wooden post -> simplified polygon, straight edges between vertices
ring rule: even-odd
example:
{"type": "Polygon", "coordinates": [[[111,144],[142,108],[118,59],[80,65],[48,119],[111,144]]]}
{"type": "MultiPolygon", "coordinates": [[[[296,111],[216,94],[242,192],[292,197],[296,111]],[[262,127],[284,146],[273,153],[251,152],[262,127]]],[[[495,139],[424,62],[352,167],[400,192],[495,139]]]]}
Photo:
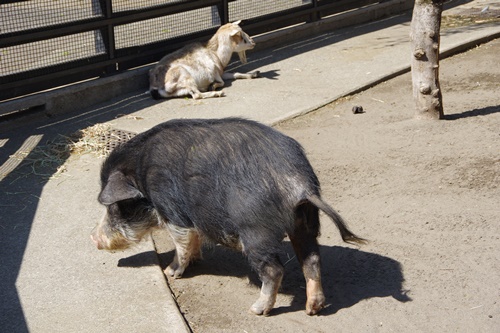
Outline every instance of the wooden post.
{"type": "Polygon", "coordinates": [[[413,94],[416,110],[415,116],[420,119],[441,119],[443,116],[443,110],[442,95],[439,80],[439,57],[441,16],[443,7],[444,0],[415,0],[410,33],[412,51],[411,60],[411,65],[413,94]]]}

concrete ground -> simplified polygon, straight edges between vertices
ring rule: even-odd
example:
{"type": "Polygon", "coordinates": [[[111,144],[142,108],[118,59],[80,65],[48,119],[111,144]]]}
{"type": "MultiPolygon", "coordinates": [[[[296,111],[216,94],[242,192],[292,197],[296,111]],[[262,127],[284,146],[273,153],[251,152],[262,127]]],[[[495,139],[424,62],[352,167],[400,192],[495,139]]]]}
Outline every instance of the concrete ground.
{"type": "MultiPolygon", "coordinates": [[[[60,134],[67,135],[97,123],[106,122],[116,129],[139,132],[172,118],[204,118],[240,116],[257,120],[271,125],[284,119],[306,113],[339,98],[409,70],[410,52],[408,35],[411,15],[405,14],[380,21],[326,33],[285,46],[248,53],[249,63],[242,68],[235,62],[231,68],[240,71],[260,70],[263,78],[230,82],[224,89],[227,97],[197,101],[189,99],[154,101],[142,90],[84,110],[75,105],[75,114],[33,122],[0,134],[1,163],[0,172],[0,246],[1,250],[0,261],[0,328],[6,332],[162,332],[181,332],[189,330],[177,308],[159,265],[153,244],[149,240],[128,251],[113,253],[97,251],[89,238],[90,232],[104,212],[95,199],[99,190],[99,167],[102,161],[91,154],[69,156],[62,154],[56,158],[44,154],[40,147],[60,134]]],[[[441,50],[445,56],[463,50],[479,42],[500,37],[500,26],[498,22],[442,27],[441,50]]],[[[448,10],[444,16],[467,10],[480,11],[488,5],[490,11],[500,9],[496,1],[476,0],[448,10]]]]}

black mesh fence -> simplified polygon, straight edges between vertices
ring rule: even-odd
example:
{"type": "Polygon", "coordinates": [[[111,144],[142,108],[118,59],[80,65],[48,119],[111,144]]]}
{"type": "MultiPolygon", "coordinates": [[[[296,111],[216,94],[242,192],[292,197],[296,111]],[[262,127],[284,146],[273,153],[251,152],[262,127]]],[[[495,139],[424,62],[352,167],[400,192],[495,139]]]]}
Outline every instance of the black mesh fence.
{"type": "Polygon", "coordinates": [[[201,8],[150,19],[117,26],[114,28],[116,47],[117,49],[150,44],[192,34],[217,28],[221,23],[216,6],[201,8]]]}
{"type": "MultiPolygon", "coordinates": [[[[96,44],[99,40],[96,36],[100,33],[96,31],[89,31],[53,38],[48,38],[38,41],[16,44],[0,48],[0,77],[46,68],[60,64],[60,69],[65,68],[64,64],[78,59],[87,58],[104,53],[103,48],[96,44]]],[[[97,17],[102,17],[102,11],[100,7],[95,5],[90,1],[57,0],[59,1],[27,1],[4,4],[0,4],[0,38],[4,35],[12,35],[21,34],[26,31],[39,31],[52,26],[56,26],[71,22],[76,22],[97,17]]],[[[29,75],[19,75],[12,79],[19,79],[29,75]]],[[[45,73],[42,69],[39,74],[45,73]]]]}
{"type": "Polygon", "coordinates": [[[82,20],[103,15],[98,1],[58,0],[34,0],[32,1],[24,1],[2,4],[7,1],[2,1],[0,7],[0,31],[2,34],[32,29],[45,27],[82,20]]]}
{"type": "Polygon", "coordinates": [[[188,1],[174,0],[3,0],[0,3],[0,102],[27,94],[90,78],[113,74],[129,68],[155,62],[165,54],[193,40],[207,40],[221,24],[243,19],[242,27],[251,35],[297,23],[321,19],[321,11],[330,8],[328,13],[377,2],[373,0],[285,0],[267,1],[245,0],[192,0],[188,1]]]}
{"type": "Polygon", "coordinates": [[[297,9],[301,6],[311,4],[313,0],[286,0],[264,1],[242,0],[230,3],[229,4],[229,20],[232,21],[250,19],[271,14],[277,14],[292,9],[297,9]]]}
{"type": "Polygon", "coordinates": [[[185,0],[113,0],[113,12],[121,12],[133,10],[139,10],[147,8],[153,8],[168,4],[187,2],[189,2],[185,0]]]}
{"type": "MultiPolygon", "coordinates": [[[[97,55],[105,53],[102,41],[102,38],[96,37],[100,34],[99,31],[90,31],[76,34],[43,40],[35,42],[22,44],[9,47],[3,48],[1,52],[1,62],[0,75],[4,76],[25,73],[25,75],[17,75],[18,78],[25,77],[29,77],[28,72],[39,69],[47,69],[44,73],[49,73],[52,66],[59,65],[60,69],[71,67],[64,65],[79,59],[87,59],[97,55]]],[[[40,71],[41,75],[44,71],[40,71]]]]}

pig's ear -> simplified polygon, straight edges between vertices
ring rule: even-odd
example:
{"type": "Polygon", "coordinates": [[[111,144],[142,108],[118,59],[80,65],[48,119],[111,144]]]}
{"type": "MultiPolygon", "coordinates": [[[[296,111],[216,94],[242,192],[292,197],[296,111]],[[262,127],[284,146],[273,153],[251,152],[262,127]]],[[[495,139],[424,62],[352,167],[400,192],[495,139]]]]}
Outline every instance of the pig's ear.
{"type": "Polygon", "coordinates": [[[122,172],[114,172],[109,176],[108,181],[106,185],[102,190],[98,198],[99,202],[104,205],[109,205],[123,200],[143,197],[143,194],[135,187],[130,183],[122,172]]]}

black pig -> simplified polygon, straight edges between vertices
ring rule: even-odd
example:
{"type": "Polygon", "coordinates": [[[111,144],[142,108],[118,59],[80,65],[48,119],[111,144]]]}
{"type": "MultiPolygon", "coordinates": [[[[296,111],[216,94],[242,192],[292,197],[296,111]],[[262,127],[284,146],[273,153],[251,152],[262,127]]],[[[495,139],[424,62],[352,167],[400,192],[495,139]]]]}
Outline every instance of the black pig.
{"type": "Polygon", "coordinates": [[[220,244],[243,251],[262,282],[260,297],[251,307],[252,313],[267,315],[273,308],[284,271],[278,256],[283,238],[287,235],[301,264],[306,281],[306,314],[313,315],[323,308],[325,300],[321,283],[319,247],[317,241],[320,226],[318,208],[324,211],[337,226],[344,241],[358,243],[365,241],[350,232],[337,212],[321,199],[319,182],[299,143],[269,127],[253,121],[235,118],[205,120],[195,119],[172,120],[161,124],[137,136],[114,150],[103,164],[101,172],[102,190],[97,200],[107,208],[107,214],[92,233],[92,239],[99,249],[122,249],[134,242],[138,242],[155,227],[168,227],[175,244],[176,253],[173,261],[164,272],[176,278],[180,277],[190,262],[201,257],[202,240],[220,244]]]}

